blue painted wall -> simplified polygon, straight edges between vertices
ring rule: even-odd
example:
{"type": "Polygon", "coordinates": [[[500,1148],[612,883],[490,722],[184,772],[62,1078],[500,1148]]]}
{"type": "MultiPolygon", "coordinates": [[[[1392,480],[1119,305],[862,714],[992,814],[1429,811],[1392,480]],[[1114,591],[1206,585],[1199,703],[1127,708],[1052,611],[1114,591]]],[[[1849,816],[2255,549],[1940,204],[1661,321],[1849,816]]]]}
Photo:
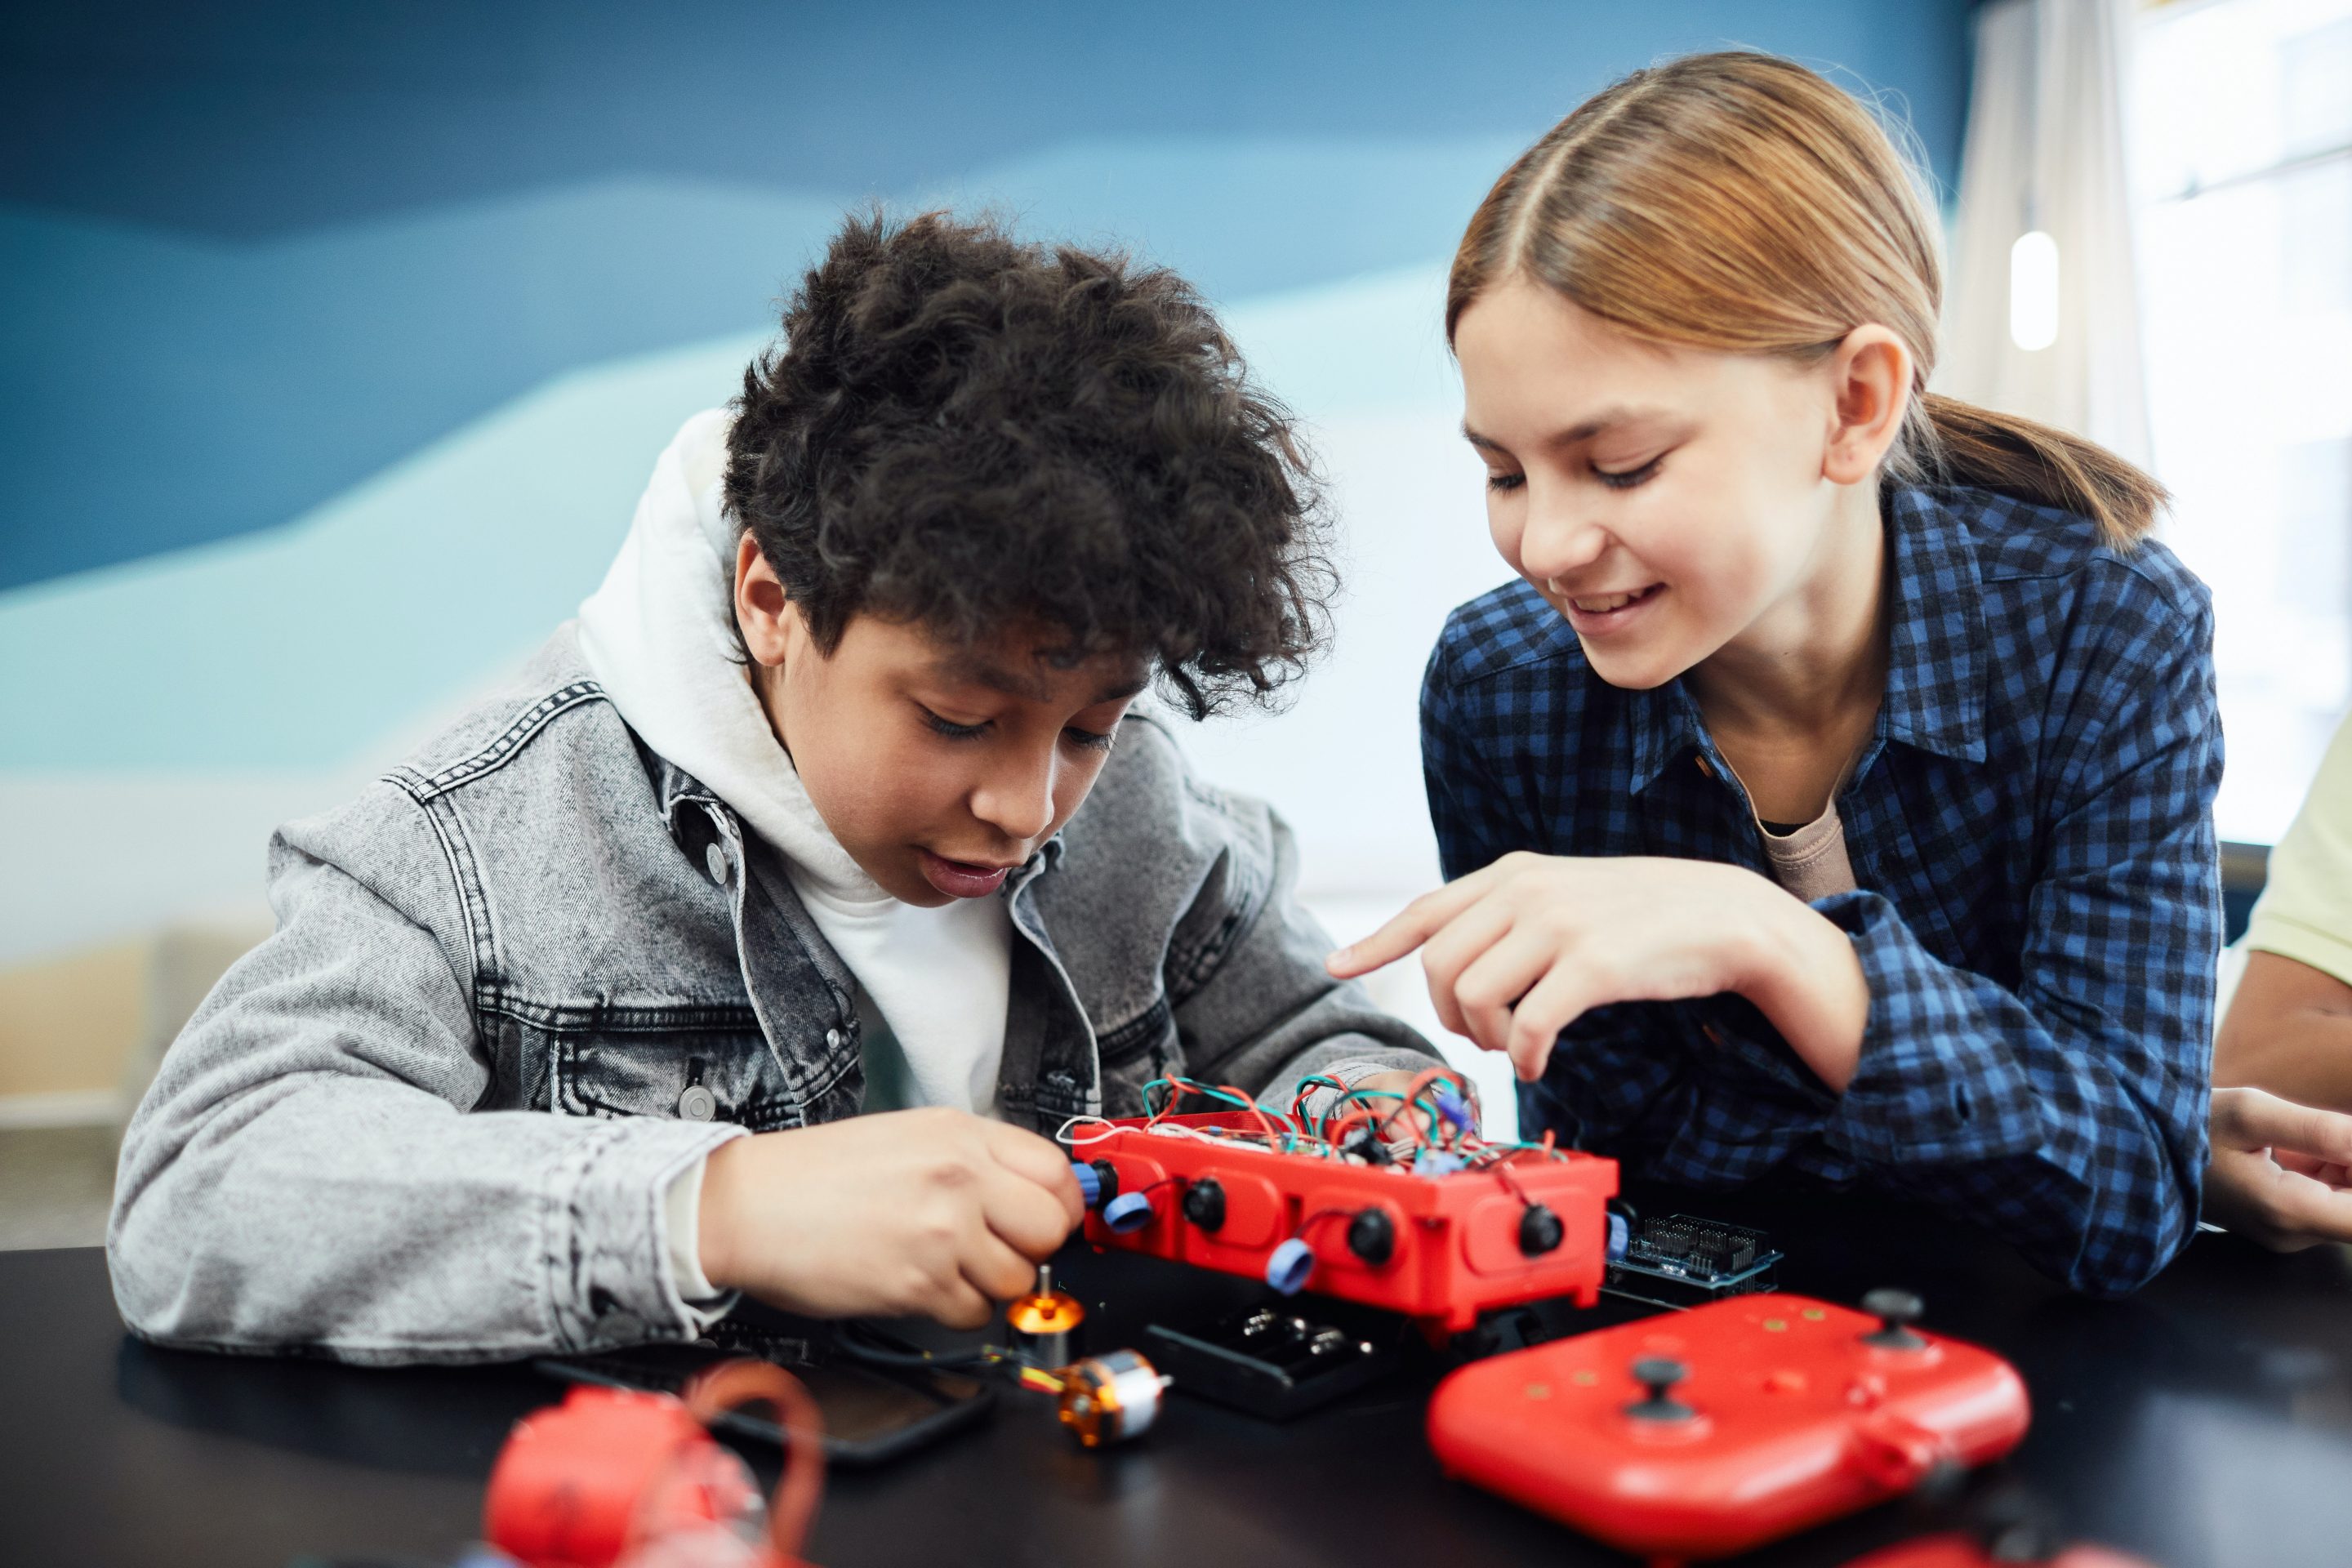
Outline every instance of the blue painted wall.
{"type": "Polygon", "coordinates": [[[1938,176],[1953,181],[1965,100],[1965,0],[1656,0],[1653,3],[1203,4],[1186,6],[686,4],[15,5],[0,16],[0,590],[285,523],[558,373],[757,328],[842,206],[865,199],[998,201],[1039,232],[1123,240],[1184,269],[1223,301],[1443,258],[1481,189],[1512,153],[1604,80],[1664,53],[1745,42],[1837,68],[1905,108],[1938,176]]]}
{"type": "Polygon", "coordinates": [[[0,966],[210,910],[251,911],[272,825],[337,803],[528,653],[603,575],[655,455],[687,415],[726,400],[790,284],[847,208],[869,200],[1000,205],[1034,235],[1121,244],[1186,271],[1218,301],[1256,374],[1303,414],[1336,489],[1349,580],[1336,649],[1280,719],[1202,726],[1187,743],[1210,776],[1270,798],[1298,827],[1306,881],[1338,923],[1379,918],[1437,875],[1422,803],[1412,694],[1444,611],[1499,580],[1438,321],[1444,268],[1465,216],[1508,159],[1592,89],[1661,55],[1738,42],[1795,54],[1907,112],[1941,181],[1955,179],[1966,89],[1965,0],[1696,0],[1052,6],[447,3],[374,7],[307,3],[14,6],[0,10],[0,966]]]}

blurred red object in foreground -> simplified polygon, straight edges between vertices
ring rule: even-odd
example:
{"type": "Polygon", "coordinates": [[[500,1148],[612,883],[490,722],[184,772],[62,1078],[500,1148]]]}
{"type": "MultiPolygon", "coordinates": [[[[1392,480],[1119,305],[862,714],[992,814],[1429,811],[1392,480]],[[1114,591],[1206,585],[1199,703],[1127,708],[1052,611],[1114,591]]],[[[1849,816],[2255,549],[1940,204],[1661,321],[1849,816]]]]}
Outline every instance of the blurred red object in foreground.
{"type": "Polygon", "coordinates": [[[2037,1564],[2042,1568],[2151,1568],[2142,1560],[2095,1545],[2074,1545],[2047,1557],[2019,1558],[2012,1555],[1995,1555],[1974,1532],[1954,1532],[1914,1540],[1875,1552],[1850,1563],[1846,1568],[2033,1568],[2037,1564]]]}
{"type": "Polygon", "coordinates": [[[793,1374],[769,1362],[726,1362],[696,1377],[681,1396],[579,1385],[559,1405],[519,1422],[493,1469],[484,1506],[488,1542],[529,1568],[806,1568],[798,1553],[821,1497],[823,1480],[822,1417],[814,1399],[793,1374]],[[791,1438],[773,1501],[763,1505],[754,1479],[741,1460],[709,1436],[705,1424],[722,1413],[751,1403],[770,1405],[791,1438]]]}

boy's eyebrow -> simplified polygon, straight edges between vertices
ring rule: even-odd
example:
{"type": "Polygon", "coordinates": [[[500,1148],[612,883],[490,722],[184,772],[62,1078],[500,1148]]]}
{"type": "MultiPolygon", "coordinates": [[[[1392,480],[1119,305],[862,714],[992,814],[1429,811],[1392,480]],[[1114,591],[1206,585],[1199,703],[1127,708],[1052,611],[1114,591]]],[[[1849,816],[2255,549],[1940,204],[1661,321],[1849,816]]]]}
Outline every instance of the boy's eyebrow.
{"type": "MultiPolygon", "coordinates": [[[[1570,446],[1588,439],[1614,425],[1666,417],[1669,412],[1664,409],[1619,405],[1607,408],[1591,417],[1548,437],[1542,444],[1550,447],[1570,446]]],[[[1465,420],[1461,426],[1462,434],[1470,444],[1484,450],[1505,451],[1501,444],[1475,430],[1465,420]]]]}
{"type": "MultiPolygon", "coordinates": [[[[1026,677],[994,661],[969,654],[948,655],[933,662],[933,676],[950,681],[971,681],[1015,697],[1040,703],[1051,700],[1054,694],[1051,683],[1042,677],[1026,677]]],[[[1097,703],[1132,698],[1149,687],[1149,671],[1117,680],[1100,689],[1093,700],[1097,703]]]]}

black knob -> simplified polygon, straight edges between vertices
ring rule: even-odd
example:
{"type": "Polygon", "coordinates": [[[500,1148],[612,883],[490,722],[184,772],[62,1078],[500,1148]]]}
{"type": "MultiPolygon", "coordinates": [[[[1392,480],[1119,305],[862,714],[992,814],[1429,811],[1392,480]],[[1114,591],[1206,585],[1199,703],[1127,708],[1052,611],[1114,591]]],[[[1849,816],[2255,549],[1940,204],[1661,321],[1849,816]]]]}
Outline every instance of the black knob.
{"type": "Polygon", "coordinates": [[[1860,1303],[1864,1310],[1880,1319],[1880,1328],[1862,1336],[1864,1342],[1880,1348],[1908,1351],[1927,1348],[1927,1341],[1909,1328],[1924,1312],[1924,1303],[1916,1294],[1905,1290],[1883,1288],[1867,1292],[1860,1303]]]}
{"type": "Polygon", "coordinates": [[[1097,1209],[1107,1205],[1118,1194],[1119,1184],[1117,1167],[1107,1159],[1097,1159],[1090,1162],[1090,1167],[1097,1176],[1098,1186],[1095,1205],[1097,1209]]]}
{"type": "Polygon", "coordinates": [[[1631,1368],[1633,1375],[1645,1389],[1645,1398],[1625,1407],[1628,1415],[1645,1420],[1687,1420],[1695,1417],[1696,1412],[1672,1396],[1671,1389],[1687,1377],[1687,1369],[1682,1363],[1664,1356],[1637,1360],[1631,1368]]]}
{"type": "Polygon", "coordinates": [[[1181,1208],[1186,1218],[1200,1228],[1213,1231],[1220,1229],[1226,1220],[1226,1197],[1221,1184],[1214,1177],[1202,1177],[1189,1185],[1182,1199],[1181,1208]]]}
{"type": "Polygon", "coordinates": [[[1350,1222],[1347,1234],[1348,1247],[1360,1260],[1376,1267],[1384,1264],[1393,1256],[1396,1239],[1395,1226],[1384,1210],[1373,1208],[1359,1212],[1350,1222]]]}
{"type": "Polygon", "coordinates": [[[1542,1203],[1531,1203],[1524,1206],[1517,1229],[1517,1244],[1523,1254],[1532,1258],[1558,1249],[1564,1237],[1564,1226],[1555,1213],[1542,1203]]]}

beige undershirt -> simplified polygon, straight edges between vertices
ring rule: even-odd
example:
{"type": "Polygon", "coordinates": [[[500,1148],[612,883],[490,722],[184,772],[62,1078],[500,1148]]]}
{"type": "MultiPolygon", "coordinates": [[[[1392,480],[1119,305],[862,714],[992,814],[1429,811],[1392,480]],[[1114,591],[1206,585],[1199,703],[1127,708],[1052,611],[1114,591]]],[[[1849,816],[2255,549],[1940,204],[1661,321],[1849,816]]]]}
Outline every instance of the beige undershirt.
{"type": "Polygon", "coordinates": [[[1843,823],[1835,803],[1852,773],[1854,763],[1850,761],[1832,786],[1827,805],[1814,820],[1786,833],[1776,832],[1758,816],[1756,821],[1775,881],[1801,901],[1809,903],[1836,894],[1859,889],[1848,856],[1843,823]]]}
{"type": "Polygon", "coordinates": [[[1858,886],[1850,863],[1842,821],[1833,797],[1819,817],[1786,835],[1776,834],[1759,820],[1759,827],[1775,880],[1800,900],[1809,903],[1834,894],[1856,890],[1858,886]]]}

